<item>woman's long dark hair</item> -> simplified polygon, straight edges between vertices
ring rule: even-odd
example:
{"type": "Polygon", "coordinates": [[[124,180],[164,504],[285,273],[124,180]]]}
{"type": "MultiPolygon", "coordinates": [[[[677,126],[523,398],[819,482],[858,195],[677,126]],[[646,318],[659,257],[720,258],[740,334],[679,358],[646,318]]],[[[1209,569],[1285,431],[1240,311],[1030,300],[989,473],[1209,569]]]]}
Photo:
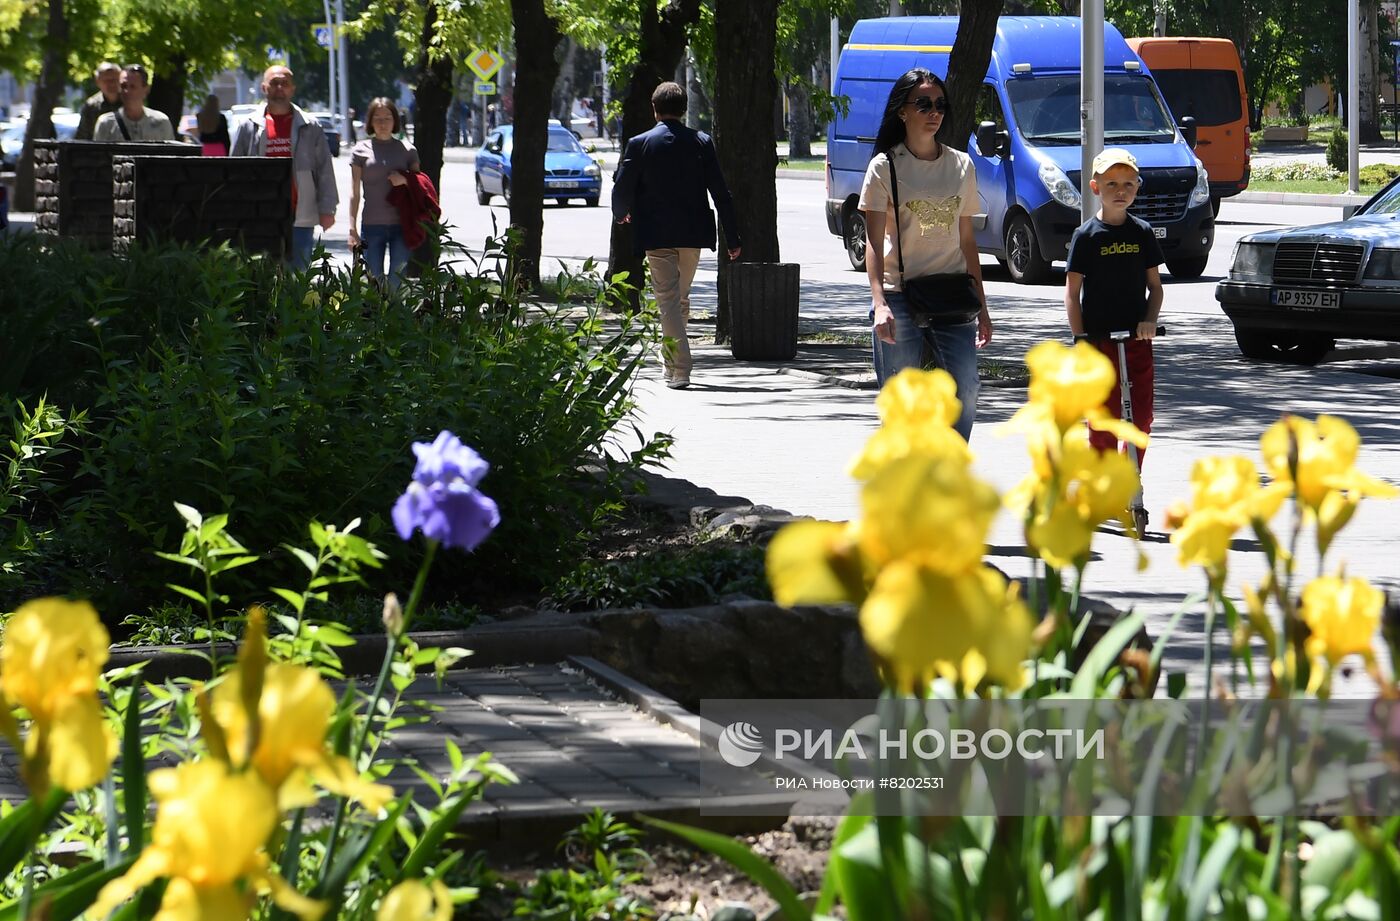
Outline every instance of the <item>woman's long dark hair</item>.
{"type": "MultiPolygon", "coordinates": [[[[906,125],[899,117],[900,111],[907,102],[910,94],[915,88],[926,83],[938,87],[947,98],[947,89],[944,80],[926,68],[917,67],[908,71],[896,80],[890,92],[875,142],[874,154],[886,153],[906,139],[906,125]]],[[[951,116],[951,107],[944,111],[943,124],[947,123],[951,116]]]]}

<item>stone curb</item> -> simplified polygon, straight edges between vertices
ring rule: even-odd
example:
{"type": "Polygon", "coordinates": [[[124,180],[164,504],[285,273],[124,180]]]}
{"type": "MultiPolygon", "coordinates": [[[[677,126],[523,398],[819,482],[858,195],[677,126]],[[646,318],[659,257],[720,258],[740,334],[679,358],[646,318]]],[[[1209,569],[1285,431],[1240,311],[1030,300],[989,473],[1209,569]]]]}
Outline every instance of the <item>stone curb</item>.
{"type": "Polygon", "coordinates": [[[1226,200],[1244,203],[1278,205],[1299,205],[1359,207],[1373,196],[1369,193],[1349,194],[1268,192],[1244,191],[1226,200]]]}

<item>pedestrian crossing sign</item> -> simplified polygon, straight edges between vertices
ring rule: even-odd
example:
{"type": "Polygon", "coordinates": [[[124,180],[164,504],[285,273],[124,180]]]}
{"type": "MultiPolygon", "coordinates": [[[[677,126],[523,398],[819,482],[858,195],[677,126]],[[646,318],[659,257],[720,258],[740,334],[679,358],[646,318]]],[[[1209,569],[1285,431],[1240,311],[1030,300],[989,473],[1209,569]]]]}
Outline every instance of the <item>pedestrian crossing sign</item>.
{"type": "Polygon", "coordinates": [[[333,32],[331,24],[326,23],[320,23],[312,25],[312,31],[317,45],[323,48],[329,48],[332,43],[332,36],[333,32]]]}
{"type": "Polygon", "coordinates": [[[489,81],[504,63],[501,57],[489,49],[473,49],[466,59],[466,64],[481,81],[489,81]]]}

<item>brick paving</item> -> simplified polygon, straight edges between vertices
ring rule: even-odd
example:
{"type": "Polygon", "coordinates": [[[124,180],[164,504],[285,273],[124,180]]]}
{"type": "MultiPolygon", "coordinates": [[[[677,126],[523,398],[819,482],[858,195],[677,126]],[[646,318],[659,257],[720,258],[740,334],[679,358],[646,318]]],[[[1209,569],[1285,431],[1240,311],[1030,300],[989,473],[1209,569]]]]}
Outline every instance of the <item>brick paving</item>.
{"type": "MultiPolygon", "coordinates": [[[[561,663],[450,671],[440,686],[433,677],[418,678],[405,692],[399,715],[423,719],[395,731],[376,759],[386,763],[412,754],[420,768],[441,779],[452,771],[445,743],[453,740],[468,758],[486,752],[517,775],[519,784],[488,784],[483,799],[470,805],[463,819],[477,840],[550,837],[562,832],[595,807],[626,814],[641,813],[698,822],[730,812],[785,817],[793,797],[775,792],[773,783],[756,772],[723,763],[711,745],[660,721],[604,689],[580,668],[561,663]]],[[[434,803],[436,794],[408,766],[399,764],[383,781],[399,791],[414,789],[419,803],[434,803]]],[[[15,801],[26,795],[15,770],[14,751],[0,745],[0,799],[15,801]]],[[[150,766],[174,762],[168,757],[150,766]]]]}

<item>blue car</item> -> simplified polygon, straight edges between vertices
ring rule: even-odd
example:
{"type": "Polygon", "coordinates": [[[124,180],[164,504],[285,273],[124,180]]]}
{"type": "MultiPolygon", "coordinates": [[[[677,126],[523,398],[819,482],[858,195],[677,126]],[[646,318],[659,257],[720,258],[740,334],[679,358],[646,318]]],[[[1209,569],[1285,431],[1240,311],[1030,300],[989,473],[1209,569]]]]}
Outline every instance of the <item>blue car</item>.
{"type": "MultiPolygon", "coordinates": [[[[550,125],[545,157],[545,200],[553,199],[564,205],[570,198],[580,198],[589,206],[598,206],[601,192],[601,169],[586,153],[576,137],[566,127],[550,125]]],[[[513,131],[512,126],[501,126],[489,132],[485,142],[476,154],[475,167],[476,194],[479,204],[488,205],[493,195],[500,194],[508,205],[511,195],[511,162],[513,131]]]]}
{"type": "Polygon", "coordinates": [[[1313,364],[1333,349],[1337,338],[1400,341],[1400,226],[1400,179],[1380,191],[1348,220],[1260,232],[1241,237],[1236,247],[1227,279],[1216,285],[1215,297],[1232,323],[1240,352],[1249,359],[1313,364]]]}

